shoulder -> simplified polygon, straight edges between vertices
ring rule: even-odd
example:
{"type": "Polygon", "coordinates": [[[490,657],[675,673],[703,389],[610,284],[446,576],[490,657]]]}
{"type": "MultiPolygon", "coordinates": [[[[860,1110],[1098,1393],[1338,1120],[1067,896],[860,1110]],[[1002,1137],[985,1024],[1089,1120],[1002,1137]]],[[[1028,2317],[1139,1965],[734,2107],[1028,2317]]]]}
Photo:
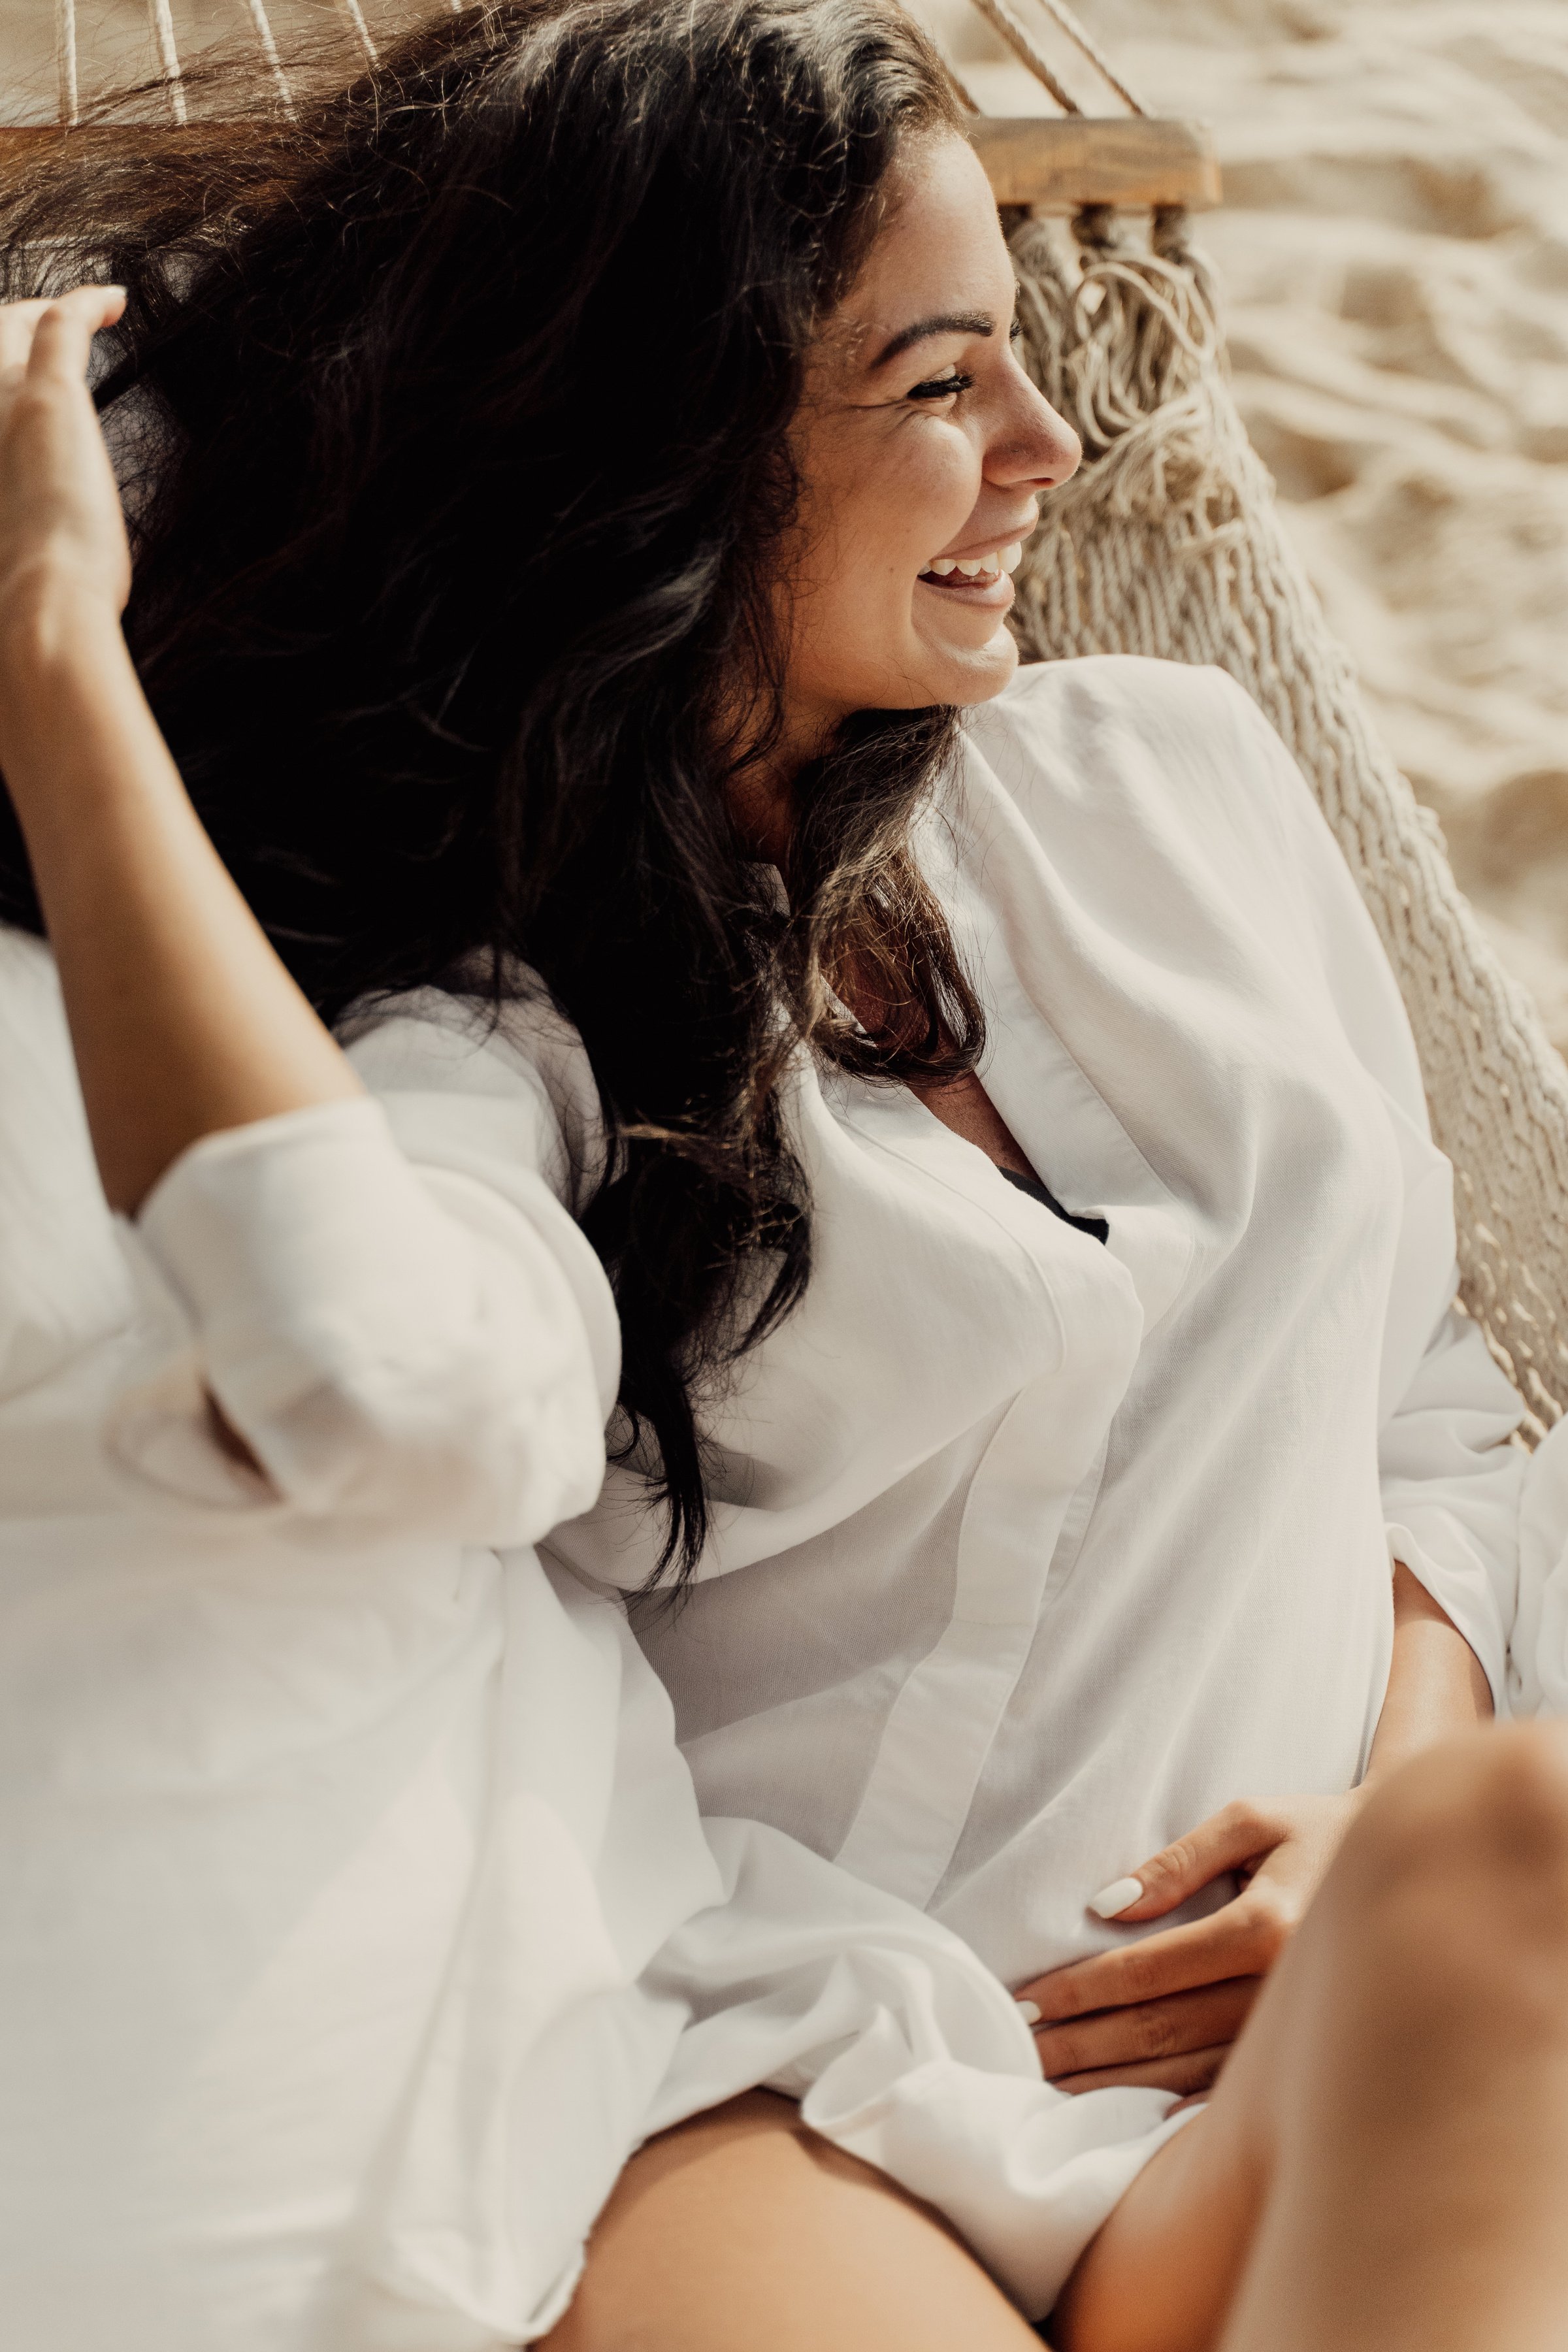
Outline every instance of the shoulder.
{"type": "Polygon", "coordinates": [[[965,715],[963,733],[1011,792],[1026,794],[1047,777],[1110,793],[1179,787],[1186,805],[1249,793],[1268,800],[1284,789],[1306,791],[1289,754],[1251,698],[1222,669],[1139,656],[1106,656],[1026,665],[996,699],[965,715]]]}
{"type": "Polygon", "coordinates": [[[1228,674],[1217,667],[1133,655],[1100,655],[1022,663],[1000,695],[969,713],[966,724],[999,719],[1017,724],[1059,717],[1065,724],[1122,721],[1140,726],[1184,725],[1239,696],[1243,703],[1250,701],[1228,674]]]}
{"type": "Polygon", "coordinates": [[[1274,963],[1290,962],[1304,982],[1326,989],[1359,1055],[1388,1091],[1423,1118],[1420,1074],[1396,980],[1345,858],[1297,761],[1250,696],[1223,670],[1140,657],[1103,656],[1026,666],[995,700],[965,716],[965,786],[983,801],[1001,792],[1066,883],[1109,922],[1135,921],[1143,936],[1156,921],[1189,922],[1194,938],[1215,912],[1265,939],[1274,963]]]}
{"type": "Polygon", "coordinates": [[[447,1160],[478,1149],[535,1169],[565,1206],[577,1214],[599,1179],[604,1146],[598,1092],[582,1038],[531,973],[513,972],[503,1001],[431,987],[355,1006],[339,1025],[338,1035],[363,1084],[386,1106],[405,1149],[421,1160],[447,1160]]]}
{"type": "Polygon", "coordinates": [[[1026,666],[995,700],[965,715],[969,779],[1005,793],[1031,828],[1052,844],[1076,834],[1086,855],[1119,857],[1142,852],[1162,863],[1188,866],[1194,858],[1239,889],[1299,897],[1303,838],[1310,844],[1309,862],[1337,853],[1296,761],[1248,695],[1223,670],[1136,656],[1097,656],[1026,666]]]}

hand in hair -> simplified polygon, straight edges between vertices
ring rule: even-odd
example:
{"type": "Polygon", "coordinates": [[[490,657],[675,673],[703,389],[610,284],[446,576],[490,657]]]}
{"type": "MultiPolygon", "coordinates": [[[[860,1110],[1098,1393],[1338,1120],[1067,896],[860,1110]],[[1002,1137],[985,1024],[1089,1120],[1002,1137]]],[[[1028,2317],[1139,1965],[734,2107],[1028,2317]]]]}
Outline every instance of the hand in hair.
{"type": "Polygon", "coordinates": [[[132,572],[118,490],[85,378],[93,334],[120,314],[118,289],[83,288],[59,300],[0,308],[0,768],[24,836],[44,919],[58,967],[88,1118],[106,1195],[113,1206],[133,1212],[174,1160],[204,1135],[359,1091],[351,1068],[267,940],[197,817],[143,696],[121,629],[132,572]]]}
{"type": "Polygon", "coordinates": [[[100,600],[117,619],[130,596],[131,562],[117,487],[85,378],[93,336],[120,319],[125,295],[116,287],[84,286],[57,300],[37,300],[0,306],[0,635],[50,626],[61,609],[61,593],[100,600]]]}

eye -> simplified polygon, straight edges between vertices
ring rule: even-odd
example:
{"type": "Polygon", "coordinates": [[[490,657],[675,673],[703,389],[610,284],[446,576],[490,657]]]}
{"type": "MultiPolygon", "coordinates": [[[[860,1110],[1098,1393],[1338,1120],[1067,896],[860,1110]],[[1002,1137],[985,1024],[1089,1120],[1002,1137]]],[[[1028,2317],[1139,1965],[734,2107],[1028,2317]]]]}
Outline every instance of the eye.
{"type": "Polygon", "coordinates": [[[958,394],[971,388],[974,379],[955,370],[946,376],[931,380],[911,389],[905,396],[911,400],[940,400],[958,394]]]}

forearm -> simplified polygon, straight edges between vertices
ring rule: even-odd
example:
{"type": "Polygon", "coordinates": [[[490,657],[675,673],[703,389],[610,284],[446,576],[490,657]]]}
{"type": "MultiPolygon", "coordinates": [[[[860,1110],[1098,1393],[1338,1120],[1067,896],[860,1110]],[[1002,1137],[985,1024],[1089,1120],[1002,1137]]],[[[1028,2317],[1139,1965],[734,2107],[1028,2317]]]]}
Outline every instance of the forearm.
{"type": "Polygon", "coordinates": [[[27,843],[43,913],[58,966],[92,1139],[106,1192],[113,1206],[133,1211],[171,1162],[203,1135],[360,1091],[349,1065],[281,963],[206,837],[144,699],[114,615],[101,600],[68,592],[40,598],[0,639],[0,762],[27,843]]]}
{"type": "Polygon", "coordinates": [[[1451,1733],[1489,1718],[1493,1712],[1489,1685],[1476,1655],[1443,1610],[1402,1562],[1394,1571],[1394,1635],[1389,1681],[1366,1775],[1367,1786],[1451,1733]]]}

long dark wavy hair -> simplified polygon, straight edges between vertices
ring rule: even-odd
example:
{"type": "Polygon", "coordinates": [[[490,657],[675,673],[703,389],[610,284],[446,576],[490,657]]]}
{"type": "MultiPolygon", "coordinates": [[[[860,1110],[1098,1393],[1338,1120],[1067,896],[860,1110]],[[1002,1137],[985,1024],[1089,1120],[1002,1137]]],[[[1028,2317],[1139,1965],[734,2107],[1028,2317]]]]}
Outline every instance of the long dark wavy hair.
{"type": "MultiPolygon", "coordinates": [[[[953,737],[949,709],[859,713],[796,781],[784,895],[732,821],[727,786],[777,735],[780,585],[798,492],[788,443],[812,337],[866,257],[906,141],[957,121],[943,68],[910,21],[878,0],[504,0],[417,26],[374,71],[278,117],[108,138],[78,161],[69,142],[0,194],[0,270],[7,297],[106,270],[130,295],[100,407],[135,421],[151,456],[128,489],[137,562],[126,632],[148,696],[205,824],[285,962],[327,1019],[374,995],[432,982],[491,998],[539,985],[581,1034],[600,1090],[610,1156],[584,1222],[615,1286],[625,1348],[616,1437],[668,1515],[660,1573],[689,1571],[706,1535],[700,1408],[704,1383],[788,1313],[810,1273],[810,1202],[780,1104],[788,1061],[803,1048],[872,1077],[940,1076],[973,1066],[981,1015],[908,840],[953,737]],[[836,981],[889,1009],[875,1037],[845,1015],[836,981]]],[[[26,858],[6,803],[0,831],[0,916],[39,927],[26,858]]]]}

